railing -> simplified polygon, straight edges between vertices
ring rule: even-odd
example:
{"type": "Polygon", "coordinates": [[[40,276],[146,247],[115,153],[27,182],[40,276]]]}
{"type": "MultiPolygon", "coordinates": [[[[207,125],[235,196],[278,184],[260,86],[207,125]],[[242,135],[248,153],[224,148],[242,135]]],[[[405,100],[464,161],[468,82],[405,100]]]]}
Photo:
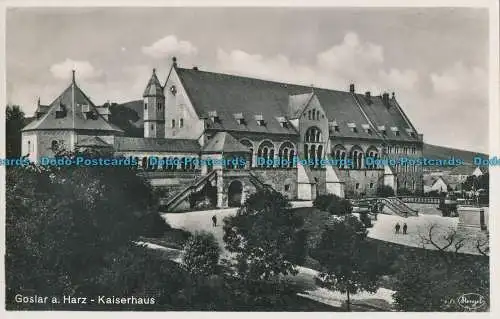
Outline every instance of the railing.
{"type": "Polygon", "coordinates": [[[276,191],[270,185],[266,184],[259,179],[256,175],[251,172],[249,173],[250,181],[257,187],[263,189],[271,190],[272,191],[276,191]]]}
{"type": "Polygon", "coordinates": [[[441,200],[441,198],[439,197],[427,197],[409,196],[398,196],[399,199],[406,203],[410,203],[429,204],[439,204],[441,200]]]}
{"type": "Polygon", "coordinates": [[[160,199],[160,206],[166,207],[170,206],[180,199],[184,196],[189,196],[192,192],[192,190],[197,188],[203,183],[214,175],[215,175],[216,171],[211,171],[210,173],[200,178],[172,196],[168,198],[164,199],[160,199]]]}
{"type": "Polygon", "coordinates": [[[144,177],[149,179],[158,178],[193,178],[196,176],[197,178],[201,176],[199,171],[184,171],[178,170],[180,171],[140,171],[139,175],[144,176],[144,177]]]}

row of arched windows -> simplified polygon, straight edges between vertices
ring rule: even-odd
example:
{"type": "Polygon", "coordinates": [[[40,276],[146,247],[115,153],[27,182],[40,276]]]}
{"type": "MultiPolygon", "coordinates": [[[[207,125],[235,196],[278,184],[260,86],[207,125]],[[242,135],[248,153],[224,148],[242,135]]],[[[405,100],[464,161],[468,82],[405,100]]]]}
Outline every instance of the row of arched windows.
{"type": "Polygon", "coordinates": [[[345,160],[339,164],[340,168],[353,169],[374,169],[378,166],[373,162],[379,158],[378,150],[374,147],[369,148],[366,153],[358,146],[353,146],[349,152],[342,145],[338,145],[333,148],[331,155],[332,158],[339,161],[345,160]],[[374,160],[368,162],[366,161],[366,157],[369,157],[374,160]],[[348,160],[352,160],[352,163],[349,167],[348,160]]]}
{"type": "Polygon", "coordinates": [[[141,160],[139,157],[135,157],[138,166],[145,170],[155,170],[178,171],[194,171],[196,168],[192,161],[188,161],[185,157],[180,158],[176,157],[172,158],[168,157],[158,158],[158,161],[150,160],[149,161],[150,157],[143,157],[141,160]]]}
{"type": "Polygon", "coordinates": [[[318,120],[324,118],[324,116],[319,110],[313,109],[308,111],[308,119],[311,120],[318,120]]]}
{"type": "Polygon", "coordinates": [[[392,145],[388,145],[386,149],[388,154],[416,154],[417,149],[416,146],[412,146],[410,147],[406,146],[392,145]]]}

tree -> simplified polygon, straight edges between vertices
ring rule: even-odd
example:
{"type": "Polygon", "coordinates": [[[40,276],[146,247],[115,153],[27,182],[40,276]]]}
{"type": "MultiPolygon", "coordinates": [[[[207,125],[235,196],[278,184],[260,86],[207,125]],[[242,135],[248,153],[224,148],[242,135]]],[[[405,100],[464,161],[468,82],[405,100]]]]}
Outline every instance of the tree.
{"type": "MultiPolygon", "coordinates": [[[[13,296],[19,293],[33,291],[40,295],[91,295],[97,292],[95,279],[102,273],[102,267],[110,263],[110,257],[142,236],[157,236],[168,228],[156,209],[157,202],[151,195],[150,186],[131,169],[122,167],[42,167],[34,165],[29,167],[8,167],[6,178],[6,272],[7,304],[13,303],[13,296]]],[[[138,287],[127,287],[132,290],[138,287]]]]}
{"type": "Polygon", "coordinates": [[[183,263],[187,271],[196,276],[211,275],[215,273],[219,260],[221,250],[213,234],[205,232],[199,232],[190,237],[184,247],[183,263]]]}
{"type": "Polygon", "coordinates": [[[352,206],[350,201],[339,197],[333,194],[327,194],[325,195],[320,195],[313,201],[313,206],[323,211],[326,211],[333,215],[344,215],[352,213],[352,206]]]}
{"type": "Polygon", "coordinates": [[[392,187],[386,185],[382,185],[377,188],[377,196],[380,197],[391,197],[395,195],[394,190],[392,187]]]}
{"type": "Polygon", "coordinates": [[[6,113],[6,152],[6,157],[19,157],[27,154],[21,154],[21,145],[22,141],[21,134],[21,130],[25,125],[25,115],[21,110],[19,106],[15,105],[11,106],[7,104],[6,113]]]}
{"type": "Polygon", "coordinates": [[[350,295],[363,291],[375,292],[377,288],[377,282],[382,274],[382,267],[373,259],[365,257],[370,254],[371,247],[366,243],[367,231],[363,223],[356,217],[352,215],[348,215],[340,217],[336,217],[331,225],[329,225],[323,233],[322,238],[319,244],[313,251],[313,257],[319,261],[323,269],[322,273],[318,278],[319,283],[331,289],[338,290],[347,295],[347,310],[350,311],[350,295]]]}
{"type": "Polygon", "coordinates": [[[224,240],[227,250],[235,254],[237,275],[241,278],[251,280],[269,279],[280,274],[296,274],[295,264],[301,264],[305,257],[306,247],[306,236],[301,228],[304,220],[292,212],[288,199],[281,194],[270,190],[261,190],[249,196],[244,205],[238,211],[236,215],[224,219],[224,240]]]}

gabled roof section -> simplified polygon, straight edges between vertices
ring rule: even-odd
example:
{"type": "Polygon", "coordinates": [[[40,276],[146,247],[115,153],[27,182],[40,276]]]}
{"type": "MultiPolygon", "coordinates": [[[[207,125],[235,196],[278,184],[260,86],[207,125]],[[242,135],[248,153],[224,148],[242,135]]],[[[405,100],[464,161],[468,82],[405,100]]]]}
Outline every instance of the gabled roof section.
{"type": "Polygon", "coordinates": [[[143,97],[152,96],[164,96],[163,89],[161,84],[157,77],[155,68],[153,70],[152,75],[147,85],[143,94],[143,97]]]}
{"type": "Polygon", "coordinates": [[[203,148],[202,152],[205,153],[250,153],[250,149],[241,143],[237,140],[230,134],[226,132],[218,132],[213,136],[203,148]]]}
{"type": "Polygon", "coordinates": [[[39,130],[61,130],[68,129],[102,131],[110,131],[116,133],[124,133],[121,129],[105,120],[99,113],[94,104],[76,84],[73,80],[69,87],[64,90],[62,94],[53,101],[50,105],[47,113],[38,119],[32,122],[22,129],[22,131],[39,130]]]}
{"type": "Polygon", "coordinates": [[[79,135],[77,139],[77,146],[80,147],[96,147],[100,148],[113,147],[100,138],[96,136],[81,136],[79,135]]]}
{"type": "Polygon", "coordinates": [[[369,100],[367,99],[365,95],[360,94],[356,94],[356,97],[361,107],[368,117],[376,127],[385,126],[386,135],[384,137],[389,140],[406,141],[419,141],[417,132],[404,114],[394,98],[384,100],[382,96],[371,96],[369,100]],[[391,129],[393,128],[397,128],[397,130],[391,129]]]}
{"type": "Polygon", "coordinates": [[[289,119],[294,119],[299,118],[308,104],[311,99],[313,95],[312,91],[311,93],[292,95],[289,96],[289,108],[288,113],[287,115],[289,119]]]}
{"type": "Polygon", "coordinates": [[[123,151],[121,152],[130,151],[157,152],[197,153],[200,151],[200,146],[196,140],[186,139],[176,139],[154,138],[121,137],[114,137],[114,147],[115,151],[123,151]]]}

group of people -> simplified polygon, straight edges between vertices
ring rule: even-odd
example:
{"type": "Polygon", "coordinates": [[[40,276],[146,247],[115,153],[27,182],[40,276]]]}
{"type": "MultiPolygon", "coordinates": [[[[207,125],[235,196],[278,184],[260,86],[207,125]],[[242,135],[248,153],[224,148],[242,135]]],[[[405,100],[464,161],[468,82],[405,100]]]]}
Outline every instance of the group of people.
{"type": "MultiPolygon", "coordinates": [[[[401,226],[398,221],[398,223],[396,223],[395,228],[395,233],[398,234],[400,233],[401,226]]],[[[402,228],[403,234],[407,234],[407,231],[408,227],[406,223],[404,223],[402,228]]]]}

